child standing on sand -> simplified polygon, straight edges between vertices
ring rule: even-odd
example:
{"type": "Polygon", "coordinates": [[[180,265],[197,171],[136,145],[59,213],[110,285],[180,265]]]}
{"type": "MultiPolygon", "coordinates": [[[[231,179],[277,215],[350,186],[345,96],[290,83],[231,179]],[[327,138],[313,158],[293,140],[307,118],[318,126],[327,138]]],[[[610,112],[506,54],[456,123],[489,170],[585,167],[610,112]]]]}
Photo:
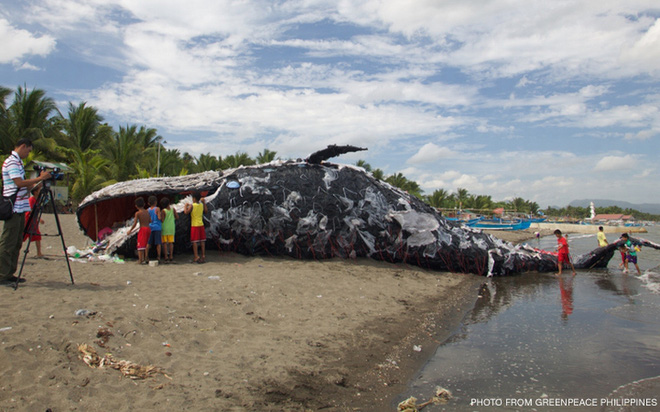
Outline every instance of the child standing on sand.
{"type": "Polygon", "coordinates": [[[149,250],[152,244],[156,246],[157,258],[160,263],[161,253],[161,249],[162,239],[161,234],[162,230],[161,213],[160,209],[157,205],[157,197],[153,195],[148,198],[149,202],[149,206],[148,212],[150,216],[151,220],[149,225],[151,232],[147,246],[146,253],[147,259],[149,256],[149,250]]]}
{"type": "Polygon", "coordinates": [[[170,207],[170,202],[169,198],[165,197],[160,200],[161,209],[162,231],[163,255],[165,263],[173,263],[174,236],[175,234],[175,219],[178,219],[178,215],[176,211],[173,207],[170,207]]]}
{"type": "Polygon", "coordinates": [[[207,205],[199,192],[195,192],[192,194],[193,204],[187,203],[184,208],[184,213],[191,215],[191,233],[190,238],[192,243],[194,256],[193,263],[205,263],[205,243],[206,239],[204,226],[203,223],[203,214],[208,211],[207,205]],[[201,256],[198,255],[198,246],[201,246],[201,256]]]}
{"type": "Polygon", "coordinates": [[[555,236],[556,234],[558,244],[557,248],[558,252],[558,271],[557,275],[561,276],[564,262],[567,262],[570,266],[572,270],[572,275],[576,275],[574,267],[570,259],[568,243],[565,237],[563,237],[561,231],[558,229],[554,231],[555,236]]]}
{"type": "Polygon", "coordinates": [[[140,227],[137,238],[138,264],[148,264],[146,251],[151,231],[149,225],[151,221],[151,218],[148,211],[144,209],[145,204],[144,199],[140,197],[135,200],[135,206],[137,210],[134,217],[134,221],[128,233],[131,233],[138,223],[139,221],[140,227]]]}
{"type": "MultiPolygon", "coordinates": [[[[41,245],[42,237],[39,228],[39,224],[43,224],[44,220],[39,217],[39,221],[36,221],[37,217],[35,215],[35,219],[29,227],[27,226],[30,222],[32,212],[27,212],[25,215],[25,219],[26,229],[23,238],[24,243],[30,237],[30,242],[34,242],[37,249],[37,254],[36,258],[40,259],[46,257],[42,254],[41,245]]],[[[35,207],[42,185],[38,183],[31,191],[31,195],[29,198],[30,211],[34,211],[35,207]]]]}

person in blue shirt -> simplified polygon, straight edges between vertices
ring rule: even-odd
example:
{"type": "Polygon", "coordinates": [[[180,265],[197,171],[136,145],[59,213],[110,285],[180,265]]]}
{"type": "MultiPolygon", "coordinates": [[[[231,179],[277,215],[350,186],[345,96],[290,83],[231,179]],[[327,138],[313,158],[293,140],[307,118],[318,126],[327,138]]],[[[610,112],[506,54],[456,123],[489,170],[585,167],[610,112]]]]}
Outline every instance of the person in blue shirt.
{"type": "Polygon", "coordinates": [[[147,243],[146,255],[148,260],[149,250],[152,244],[156,246],[157,258],[159,262],[161,258],[162,232],[161,210],[157,205],[157,197],[153,195],[148,198],[149,206],[148,212],[149,212],[151,218],[151,222],[149,225],[151,232],[148,244],[147,243]]]}

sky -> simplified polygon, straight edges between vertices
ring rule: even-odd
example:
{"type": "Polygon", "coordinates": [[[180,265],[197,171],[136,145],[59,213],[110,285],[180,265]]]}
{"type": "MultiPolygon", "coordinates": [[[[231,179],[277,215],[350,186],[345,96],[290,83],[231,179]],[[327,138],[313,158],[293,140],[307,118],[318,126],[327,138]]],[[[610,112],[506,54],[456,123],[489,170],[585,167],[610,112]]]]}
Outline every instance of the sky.
{"type": "Polygon", "coordinates": [[[369,148],[366,152],[344,155],[331,161],[348,164],[363,160],[388,174],[401,173],[420,184],[426,195],[440,188],[454,193],[459,187],[500,201],[520,197],[545,206],[564,206],[574,199],[613,199],[639,203],[660,203],[660,3],[656,0],[466,0],[268,0],[0,0],[0,85],[13,89],[23,86],[45,90],[65,114],[69,103],[93,105],[113,127],[132,125],[154,127],[163,138],[165,147],[193,154],[229,155],[241,151],[254,157],[267,148],[283,158],[302,158],[331,144],[348,144],[369,148]]]}

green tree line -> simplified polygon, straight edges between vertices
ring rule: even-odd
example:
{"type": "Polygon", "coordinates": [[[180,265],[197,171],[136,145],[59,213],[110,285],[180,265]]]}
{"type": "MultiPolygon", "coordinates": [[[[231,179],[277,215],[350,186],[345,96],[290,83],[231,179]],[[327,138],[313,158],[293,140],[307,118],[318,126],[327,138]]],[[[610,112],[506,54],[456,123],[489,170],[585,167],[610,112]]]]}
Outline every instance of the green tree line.
{"type": "MultiPolygon", "coordinates": [[[[66,163],[73,171],[68,180],[70,197],[75,205],[92,192],[114,183],[139,178],[162,176],[179,176],[211,170],[219,170],[269,162],[277,158],[277,152],[265,149],[254,158],[243,152],[223,156],[207,153],[197,156],[174,149],[168,149],[163,146],[163,140],[156,129],[141,125],[125,125],[115,129],[108,125],[98,110],[84,102],[77,104],[69,103],[67,113],[61,113],[52,98],[47,97],[45,91],[38,89],[28,90],[26,86],[19,87],[14,91],[0,85],[0,160],[4,160],[12,151],[16,142],[22,138],[30,138],[35,146],[27,161],[37,160],[66,163]]],[[[517,197],[510,201],[495,201],[488,195],[470,194],[467,189],[458,188],[453,194],[444,189],[439,189],[428,195],[424,194],[418,183],[399,173],[387,175],[380,169],[374,169],[362,159],[356,163],[375,177],[403,190],[437,208],[454,209],[472,209],[476,211],[487,211],[500,208],[513,212],[536,215],[540,210],[537,203],[517,197]]],[[[568,208],[559,210],[547,209],[546,215],[559,216],[589,217],[589,211],[568,208]]],[[[601,211],[597,213],[621,213],[634,214],[636,218],[647,219],[639,211],[601,211]]]]}

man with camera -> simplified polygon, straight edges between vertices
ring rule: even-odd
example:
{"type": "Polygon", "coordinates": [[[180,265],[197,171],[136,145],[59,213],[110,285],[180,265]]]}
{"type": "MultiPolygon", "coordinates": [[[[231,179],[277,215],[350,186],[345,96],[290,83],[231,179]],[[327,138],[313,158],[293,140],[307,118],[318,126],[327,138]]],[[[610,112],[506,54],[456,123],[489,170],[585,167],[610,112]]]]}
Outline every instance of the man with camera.
{"type": "Polygon", "coordinates": [[[2,166],[3,196],[10,197],[16,194],[12,217],[5,221],[2,234],[0,238],[0,284],[13,284],[18,280],[14,274],[17,269],[20,251],[22,244],[25,225],[25,213],[30,211],[29,200],[29,191],[36,184],[50,178],[51,174],[47,171],[42,171],[37,178],[25,180],[25,172],[22,160],[26,158],[32,150],[33,146],[31,139],[24,138],[17,141],[14,149],[11,154],[4,162],[2,166]]]}

